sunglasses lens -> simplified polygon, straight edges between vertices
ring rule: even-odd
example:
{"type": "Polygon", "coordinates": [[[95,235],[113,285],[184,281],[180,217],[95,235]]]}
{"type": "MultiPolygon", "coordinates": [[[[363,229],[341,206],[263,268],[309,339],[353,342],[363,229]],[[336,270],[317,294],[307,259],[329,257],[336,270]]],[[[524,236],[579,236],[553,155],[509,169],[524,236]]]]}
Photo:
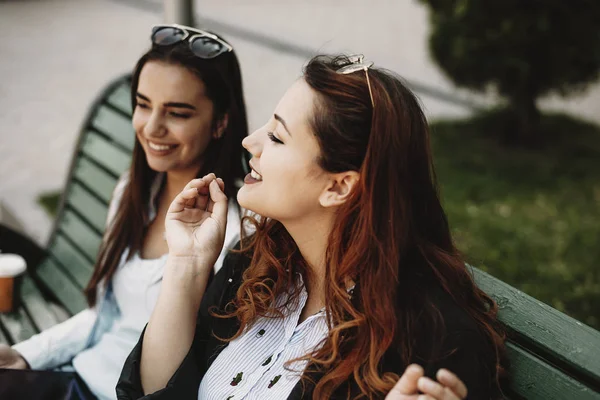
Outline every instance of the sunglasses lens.
{"type": "Polygon", "coordinates": [[[227,50],[225,46],[217,41],[211,38],[207,37],[196,37],[191,44],[191,49],[193,53],[197,56],[201,58],[207,59],[211,59],[221,54],[227,50]]]}
{"type": "Polygon", "coordinates": [[[170,45],[178,42],[182,40],[185,35],[184,31],[178,28],[170,27],[161,27],[154,31],[152,37],[153,43],[159,45],[170,45]]]}

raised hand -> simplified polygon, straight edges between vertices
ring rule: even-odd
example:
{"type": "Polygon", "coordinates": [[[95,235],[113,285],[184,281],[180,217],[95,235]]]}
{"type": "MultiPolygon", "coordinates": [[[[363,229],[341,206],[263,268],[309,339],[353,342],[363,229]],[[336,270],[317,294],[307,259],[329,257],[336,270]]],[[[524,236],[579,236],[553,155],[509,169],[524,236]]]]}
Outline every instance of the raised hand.
{"type": "Polygon", "coordinates": [[[9,346],[4,344],[0,344],[0,368],[13,369],[27,369],[27,364],[23,357],[22,357],[20,353],[13,349],[9,346]]]}
{"type": "Polygon", "coordinates": [[[446,369],[441,369],[436,373],[437,382],[424,376],[423,368],[415,364],[411,364],[406,370],[399,380],[385,398],[387,400],[462,400],[466,398],[467,394],[467,389],[463,382],[455,375],[446,369]]]}
{"type": "Polygon", "coordinates": [[[228,200],[224,193],[224,182],[211,173],[200,179],[195,179],[189,182],[179,195],[175,197],[167,212],[165,223],[165,231],[170,257],[201,257],[215,262],[223,246],[227,221],[228,200]]]}

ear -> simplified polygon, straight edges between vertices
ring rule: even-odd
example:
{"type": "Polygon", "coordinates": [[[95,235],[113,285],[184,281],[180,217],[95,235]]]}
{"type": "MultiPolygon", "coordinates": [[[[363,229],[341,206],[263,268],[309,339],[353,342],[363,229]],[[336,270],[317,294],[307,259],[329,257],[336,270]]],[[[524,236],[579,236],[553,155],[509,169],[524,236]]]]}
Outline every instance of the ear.
{"type": "Polygon", "coordinates": [[[221,119],[217,121],[216,126],[214,130],[212,135],[214,139],[220,139],[224,133],[227,128],[228,124],[228,114],[224,114],[224,115],[221,119]]]}
{"type": "Polygon", "coordinates": [[[360,175],[357,171],[347,171],[341,173],[331,174],[331,178],[327,185],[319,197],[320,204],[324,207],[335,207],[340,206],[345,203],[358,184],[360,175]]]}

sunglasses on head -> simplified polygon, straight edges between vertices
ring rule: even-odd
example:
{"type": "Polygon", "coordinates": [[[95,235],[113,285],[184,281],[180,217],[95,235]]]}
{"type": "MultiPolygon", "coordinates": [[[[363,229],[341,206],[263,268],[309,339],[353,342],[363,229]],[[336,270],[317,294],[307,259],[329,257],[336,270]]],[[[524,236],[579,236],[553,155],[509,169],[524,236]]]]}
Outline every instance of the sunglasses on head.
{"type": "Polygon", "coordinates": [[[364,61],[364,57],[361,53],[361,55],[355,55],[348,57],[350,63],[338,69],[336,72],[340,74],[350,74],[359,71],[365,71],[367,83],[368,88],[373,109],[375,106],[371,86],[369,77],[368,70],[374,63],[369,61],[364,61]]]}
{"type": "Polygon", "coordinates": [[[228,43],[214,34],[202,30],[175,24],[170,25],[159,25],[153,27],[151,38],[153,44],[159,46],[168,46],[183,41],[188,41],[190,49],[195,56],[204,59],[212,59],[224,53],[233,51],[233,47],[228,43]]]}

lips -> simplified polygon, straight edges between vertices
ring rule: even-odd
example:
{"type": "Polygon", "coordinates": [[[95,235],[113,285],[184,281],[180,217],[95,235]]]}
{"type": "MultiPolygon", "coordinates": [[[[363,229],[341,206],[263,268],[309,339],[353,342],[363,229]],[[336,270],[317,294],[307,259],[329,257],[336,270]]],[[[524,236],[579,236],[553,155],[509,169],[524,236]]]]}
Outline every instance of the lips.
{"type": "Polygon", "coordinates": [[[257,183],[262,181],[262,175],[260,174],[250,165],[251,169],[250,173],[246,175],[244,179],[244,183],[247,184],[252,184],[257,183]]]}

